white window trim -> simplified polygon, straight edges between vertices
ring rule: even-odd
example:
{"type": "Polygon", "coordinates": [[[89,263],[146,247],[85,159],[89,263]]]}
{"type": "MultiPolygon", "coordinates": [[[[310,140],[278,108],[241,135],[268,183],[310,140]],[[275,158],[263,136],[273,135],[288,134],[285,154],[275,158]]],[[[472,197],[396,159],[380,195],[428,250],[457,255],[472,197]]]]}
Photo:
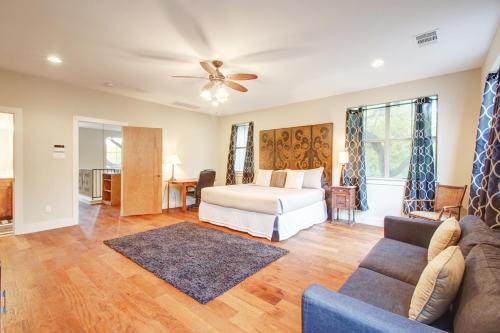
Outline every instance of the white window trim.
{"type": "MultiPolygon", "coordinates": [[[[238,141],[236,137],[235,149],[234,153],[235,157],[233,164],[234,163],[233,167],[235,168],[236,167],[236,151],[239,150],[244,149],[246,156],[247,145],[243,146],[238,146],[236,145],[238,141]]],[[[241,127],[249,127],[249,122],[245,123],[236,124],[237,128],[237,134],[238,132],[238,128],[241,127]]],[[[241,176],[244,172],[244,170],[237,170],[235,169],[235,175],[241,176]]],[[[243,167],[244,169],[244,164],[243,167]]]]}
{"type": "MultiPolygon", "coordinates": [[[[374,139],[364,140],[364,144],[371,142],[382,142],[384,145],[384,177],[372,177],[366,176],[367,184],[389,185],[396,186],[404,185],[406,181],[406,178],[389,177],[390,169],[390,161],[391,141],[397,141],[412,140],[412,137],[392,139],[390,137],[390,108],[395,105],[390,105],[394,102],[385,103],[384,113],[385,121],[385,135],[383,139],[374,139]]],[[[436,175],[437,173],[437,155],[438,137],[437,133],[438,119],[438,115],[436,111],[436,134],[431,136],[435,142],[435,170],[436,175]]],[[[413,120],[415,111],[412,104],[411,117],[413,120]]],[[[413,133],[413,121],[411,127],[411,133],[413,133]]],[[[438,99],[436,99],[436,109],[437,107],[438,99]]]]}

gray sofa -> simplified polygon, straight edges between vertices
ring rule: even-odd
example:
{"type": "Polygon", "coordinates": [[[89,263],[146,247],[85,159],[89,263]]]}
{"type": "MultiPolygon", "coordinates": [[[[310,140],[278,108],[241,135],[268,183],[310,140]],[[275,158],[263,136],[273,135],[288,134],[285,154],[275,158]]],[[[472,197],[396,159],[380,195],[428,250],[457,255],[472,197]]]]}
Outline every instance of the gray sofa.
{"type": "Polygon", "coordinates": [[[332,291],[318,285],[313,285],[304,291],[302,302],[302,326],[304,333],[347,332],[500,332],[500,233],[492,231],[483,221],[473,216],[466,216],[460,222],[462,233],[459,244],[465,259],[466,266],[461,288],[449,311],[432,325],[425,325],[407,318],[412,295],[421,273],[427,264],[427,249],[431,238],[438,225],[434,222],[398,217],[386,217],[384,223],[384,238],[379,241],[361,263],[358,268],[337,292],[332,291]]]}

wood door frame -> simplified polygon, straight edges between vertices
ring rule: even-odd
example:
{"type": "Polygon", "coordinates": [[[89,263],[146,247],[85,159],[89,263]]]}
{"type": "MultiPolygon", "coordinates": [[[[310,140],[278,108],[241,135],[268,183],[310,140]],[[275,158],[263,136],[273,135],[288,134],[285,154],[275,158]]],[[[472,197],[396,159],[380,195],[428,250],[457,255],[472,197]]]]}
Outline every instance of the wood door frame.
{"type": "Polygon", "coordinates": [[[14,115],[14,165],[13,176],[14,180],[13,189],[13,230],[14,234],[18,234],[22,233],[24,220],[23,219],[23,110],[20,108],[16,108],[0,106],[0,113],[8,113],[14,115]]]}
{"type": "Polygon", "coordinates": [[[79,122],[89,122],[107,125],[128,126],[128,122],[124,122],[111,120],[96,118],[80,116],[74,116],[73,119],[73,224],[75,225],[79,224],[79,195],[78,191],[79,171],[79,122]]]}

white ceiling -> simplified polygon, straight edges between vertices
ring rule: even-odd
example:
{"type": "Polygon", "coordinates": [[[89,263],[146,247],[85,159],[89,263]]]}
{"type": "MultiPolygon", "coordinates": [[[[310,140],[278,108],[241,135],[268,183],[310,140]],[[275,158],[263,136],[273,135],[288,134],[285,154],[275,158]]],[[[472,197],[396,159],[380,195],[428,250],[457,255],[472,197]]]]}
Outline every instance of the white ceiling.
{"type": "Polygon", "coordinates": [[[112,0],[14,0],[1,0],[0,5],[0,67],[46,77],[100,90],[170,105],[176,101],[200,106],[199,111],[221,114],[230,114],[285,104],[480,67],[499,23],[500,0],[353,0],[349,1],[319,0],[256,0],[248,1],[226,0],[148,0],[134,1],[112,0]],[[174,75],[196,75],[205,74],[197,62],[215,58],[224,60],[224,70],[257,73],[259,80],[243,82],[250,90],[244,94],[231,90],[227,104],[215,108],[198,96],[205,81],[170,78],[174,75]],[[414,35],[439,28],[439,43],[419,49],[415,44],[414,35]],[[59,65],[48,64],[45,57],[50,54],[59,54],[65,61],[59,65]],[[376,58],[385,59],[385,66],[374,70],[369,64],[376,58]],[[114,87],[105,87],[104,82],[113,82],[114,87]]]}

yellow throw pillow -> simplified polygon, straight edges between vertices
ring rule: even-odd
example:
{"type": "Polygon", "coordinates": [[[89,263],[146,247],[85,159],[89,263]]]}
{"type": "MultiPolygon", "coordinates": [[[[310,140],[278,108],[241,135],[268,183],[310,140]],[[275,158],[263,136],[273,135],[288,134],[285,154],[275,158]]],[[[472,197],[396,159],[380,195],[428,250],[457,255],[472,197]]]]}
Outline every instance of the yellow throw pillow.
{"type": "Polygon", "coordinates": [[[465,266],[464,259],[459,246],[450,246],[435,257],[424,269],[416,286],[412,297],[409,312],[409,318],[426,324],[430,324],[442,316],[449,308],[453,301],[460,286],[464,272],[465,266]]]}
{"type": "Polygon", "coordinates": [[[458,245],[457,244],[460,238],[461,232],[460,226],[458,222],[455,217],[452,217],[447,219],[443,222],[439,226],[434,233],[431,239],[428,249],[428,260],[429,262],[434,259],[437,255],[450,246],[458,245]]]}

